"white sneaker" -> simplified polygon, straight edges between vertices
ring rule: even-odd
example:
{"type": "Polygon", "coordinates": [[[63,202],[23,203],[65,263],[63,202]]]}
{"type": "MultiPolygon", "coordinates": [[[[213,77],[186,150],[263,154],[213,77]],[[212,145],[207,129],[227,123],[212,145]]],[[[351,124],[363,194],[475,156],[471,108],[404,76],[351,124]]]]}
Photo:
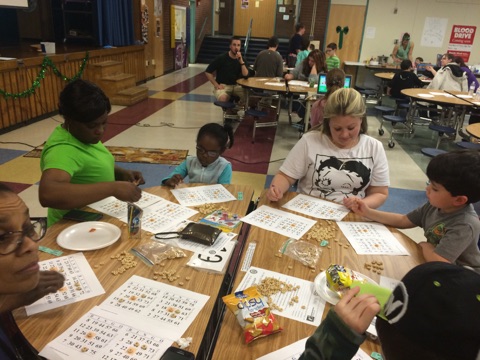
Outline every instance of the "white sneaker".
{"type": "Polygon", "coordinates": [[[243,110],[239,110],[238,109],[237,114],[240,119],[243,119],[245,114],[245,111],[243,110]]]}
{"type": "Polygon", "coordinates": [[[292,122],[298,122],[302,120],[302,118],[296,113],[291,113],[290,116],[292,122]]]}

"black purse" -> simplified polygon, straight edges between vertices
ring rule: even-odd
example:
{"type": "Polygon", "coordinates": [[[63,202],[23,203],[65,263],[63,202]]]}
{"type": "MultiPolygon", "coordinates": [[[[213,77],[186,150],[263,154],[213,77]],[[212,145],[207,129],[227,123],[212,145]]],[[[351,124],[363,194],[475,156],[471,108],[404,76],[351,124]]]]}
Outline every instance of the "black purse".
{"type": "Polygon", "coordinates": [[[222,230],[208,225],[196,223],[189,223],[184,229],[178,232],[163,232],[155,234],[155,238],[161,240],[166,240],[176,238],[179,234],[182,239],[185,239],[200,243],[209,246],[213,245],[218,238],[222,231],[222,230]],[[176,236],[170,236],[166,237],[162,235],[178,235],[176,236]]]}

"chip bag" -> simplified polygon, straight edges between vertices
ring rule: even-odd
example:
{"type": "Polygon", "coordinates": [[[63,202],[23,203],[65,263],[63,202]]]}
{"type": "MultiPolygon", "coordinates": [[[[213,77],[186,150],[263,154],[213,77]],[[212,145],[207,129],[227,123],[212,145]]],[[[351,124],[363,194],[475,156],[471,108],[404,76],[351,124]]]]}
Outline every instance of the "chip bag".
{"type": "Polygon", "coordinates": [[[264,337],[282,330],[270,309],[265,299],[258,291],[256,287],[250,287],[250,288],[227,295],[222,298],[224,302],[237,318],[238,321],[244,330],[245,342],[247,344],[259,338],[264,337]]]}
{"type": "Polygon", "coordinates": [[[341,265],[333,264],[327,268],[326,273],[326,283],[328,288],[338,294],[340,298],[349,290],[352,285],[353,280],[358,281],[363,283],[367,281],[366,280],[350,269],[341,265]]]}

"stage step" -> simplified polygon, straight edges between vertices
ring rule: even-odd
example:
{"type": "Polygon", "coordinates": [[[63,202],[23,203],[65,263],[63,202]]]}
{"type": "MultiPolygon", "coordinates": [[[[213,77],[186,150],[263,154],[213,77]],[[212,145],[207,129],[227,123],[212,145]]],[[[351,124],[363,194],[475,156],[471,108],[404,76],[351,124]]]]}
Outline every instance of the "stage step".
{"type": "Polygon", "coordinates": [[[148,98],[148,88],[144,86],[136,86],[135,75],[124,73],[124,65],[122,62],[111,60],[110,60],[92,64],[92,71],[90,75],[90,80],[96,83],[105,93],[109,97],[111,104],[116,105],[129,106],[135,104],[148,98]]]}
{"type": "Polygon", "coordinates": [[[148,88],[143,86],[134,86],[136,87],[131,87],[118,92],[118,93],[110,97],[110,101],[112,105],[116,105],[129,106],[135,104],[148,98],[148,88]]]}
{"type": "Polygon", "coordinates": [[[123,90],[136,86],[135,79],[135,75],[131,74],[122,73],[118,74],[107,76],[101,78],[99,84],[109,98],[112,96],[123,90]]]}
{"type": "Polygon", "coordinates": [[[111,60],[107,60],[109,61],[104,61],[96,63],[90,64],[88,65],[92,67],[93,73],[93,77],[92,82],[98,83],[101,78],[112,75],[122,73],[124,72],[124,65],[122,62],[111,60]]]}

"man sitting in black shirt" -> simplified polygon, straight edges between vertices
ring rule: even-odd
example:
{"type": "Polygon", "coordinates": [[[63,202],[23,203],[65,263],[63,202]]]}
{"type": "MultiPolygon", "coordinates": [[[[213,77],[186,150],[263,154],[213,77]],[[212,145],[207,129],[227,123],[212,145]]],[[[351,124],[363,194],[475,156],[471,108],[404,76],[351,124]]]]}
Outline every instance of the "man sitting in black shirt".
{"type": "Polygon", "coordinates": [[[389,83],[387,91],[388,94],[395,98],[403,99],[407,97],[401,93],[401,90],[409,88],[422,88],[424,85],[417,75],[412,72],[413,68],[411,60],[403,60],[400,66],[402,71],[396,74],[395,75],[390,83],[389,83]]]}

